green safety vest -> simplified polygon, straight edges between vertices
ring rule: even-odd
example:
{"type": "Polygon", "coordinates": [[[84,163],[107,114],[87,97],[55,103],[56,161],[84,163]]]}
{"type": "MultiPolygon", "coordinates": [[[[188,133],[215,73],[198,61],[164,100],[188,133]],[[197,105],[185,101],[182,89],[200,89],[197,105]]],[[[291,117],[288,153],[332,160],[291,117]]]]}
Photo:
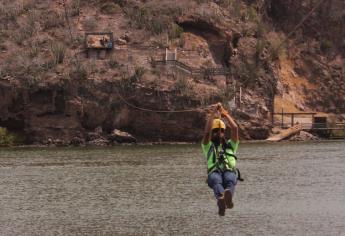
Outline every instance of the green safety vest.
{"type": "Polygon", "coordinates": [[[220,171],[228,170],[235,171],[236,165],[236,159],[237,159],[235,155],[238,147],[239,142],[235,143],[228,139],[227,144],[223,145],[219,145],[218,147],[215,146],[211,140],[209,144],[203,145],[202,143],[203,152],[207,159],[207,172],[210,173],[216,170],[222,170],[220,171]]]}

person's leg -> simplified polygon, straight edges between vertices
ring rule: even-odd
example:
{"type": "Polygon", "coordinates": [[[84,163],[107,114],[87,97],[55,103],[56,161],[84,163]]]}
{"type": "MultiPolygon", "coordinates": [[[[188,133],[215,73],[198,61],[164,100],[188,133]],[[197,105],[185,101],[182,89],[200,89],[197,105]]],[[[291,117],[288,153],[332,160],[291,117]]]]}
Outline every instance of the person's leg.
{"type": "Polygon", "coordinates": [[[225,214],[226,205],[225,202],[223,194],[224,193],[223,180],[221,173],[215,171],[215,172],[210,173],[208,176],[208,186],[213,189],[215,197],[216,197],[217,201],[218,209],[218,213],[220,216],[224,216],[225,214]]]}
{"type": "Polygon", "coordinates": [[[235,187],[237,183],[237,176],[235,172],[229,171],[225,171],[223,174],[224,183],[224,187],[226,190],[230,190],[231,194],[234,195],[235,189],[235,187]]]}
{"type": "Polygon", "coordinates": [[[223,185],[223,181],[221,173],[214,171],[208,175],[208,186],[213,189],[215,197],[218,199],[222,197],[223,195],[224,189],[223,185]]]}
{"type": "Polygon", "coordinates": [[[237,183],[237,177],[235,173],[236,172],[226,171],[223,174],[225,192],[224,193],[224,197],[227,209],[228,208],[233,208],[233,204],[232,199],[233,196],[235,191],[235,187],[237,183]]]}

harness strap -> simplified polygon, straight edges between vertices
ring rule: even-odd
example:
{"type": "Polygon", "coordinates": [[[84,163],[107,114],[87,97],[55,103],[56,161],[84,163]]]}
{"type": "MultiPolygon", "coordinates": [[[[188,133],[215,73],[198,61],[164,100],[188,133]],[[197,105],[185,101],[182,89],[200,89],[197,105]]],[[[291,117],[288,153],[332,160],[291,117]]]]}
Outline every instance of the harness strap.
{"type": "MultiPolygon", "coordinates": [[[[230,142],[228,143],[227,143],[224,145],[223,143],[222,147],[225,154],[230,156],[234,157],[234,158],[237,162],[237,158],[238,159],[236,155],[232,154],[233,153],[226,152],[226,148],[230,148],[233,152],[234,150],[230,142]]],[[[245,181],[243,180],[245,179],[241,178],[241,174],[239,169],[237,168],[235,168],[234,171],[237,175],[237,180],[241,181],[245,181]]]]}
{"type": "Polygon", "coordinates": [[[244,181],[243,177],[242,179],[241,176],[240,171],[237,167],[236,169],[237,175],[237,180],[242,181],[244,181]]]}
{"type": "Polygon", "coordinates": [[[225,152],[226,154],[235,158],[235,160],[237,160],[237,156],[231,153],[227,152],[225,152]]]}

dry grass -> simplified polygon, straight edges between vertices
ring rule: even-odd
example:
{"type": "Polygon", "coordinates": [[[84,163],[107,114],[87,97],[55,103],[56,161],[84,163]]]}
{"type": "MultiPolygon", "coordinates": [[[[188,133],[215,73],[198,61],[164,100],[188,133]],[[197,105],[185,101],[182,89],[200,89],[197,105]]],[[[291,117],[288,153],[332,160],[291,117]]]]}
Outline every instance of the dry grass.
{"type": "Polygon", "coordinates": [[[119,68],[120,66],[119,62],[117,61],[114,55],[111,55],[108,62],[109,67],[113,69],[119,68]]]}
{"type": "Polygon", "coordinates": [[[188,80],[188,78],[181,73],[176,73],[174,76],[176,80],[175,85],[174,83],[174,88],[180,95],[189,97],[190,96],[195,96],[195,92],[194,92],[192,83],[188,80]]]}
{"type": "Polygon", "coordinates": [[[38,13],[34,10],[28,12],[27,18],[26,20],[16,32],[15,30],[12,34],[12,38],[18,45],[22,45],[24,41],[32,37],[36,32],[36,23],[38,23],[38,13]]]}
{"type": "Polygon", "coordinates": [[[38,42],[35,41],[31,43],[29,48],[28,55],[30,58],[34,58],[37,57],[40,51],[40,48],[38,42]]]}
{"type": "Polygon", "coordinates": [[[284,42],[285,39],[280,35],[276,33],[270,33],[268,38],[267,36],[267,40],[269,44],[269,50],[271,58],[271,60],[278,60],[276,59],[283,60],[285,57],[286,59],[286,46],[284,42]]]}
{"type": "Polygon", "coordinates": [[[80,0],[72,0],[70,8],[70,10],[69,14],[72,16],[79,16],[80,12],[80,0]]]}
{"type": "Polygon", "coordinates": [[[158,35],[162,33],[170,30],[170,35],[174,37],[181,35],[181,30],[173,22],[173,15],[181,12],[177,10],[176,11],[169,9],[170,13],[163,14],[159,9],[155,9],[143,6],[138,6],[140,7],[125,8],[125,12],[127,16],[131,19],[130,25],[134,27],[141,29],[145,29],[155,35],[158,35]]]}
{"type": "Polygon", "coordinates": [[[80,58],[76,58],[71,61],[71,63],[72,67],[69,73],[69,77],[72,79],[81,80],[86,80],[88,77],[89,76],[88,71],[85,66],[81,61],[80,58]]]}
{"type": "Polygon", "coordinates": [[[107,14],[114,14],[118,13],[122,11],[121,7],[117,4],[113,2],[106,2],[102,4],[100,9],[102,13],[107,14]]]}
{"type": "Polygon", "coordinates": [[[53,57],[54,66],[55,65],[63,63],[65,56],[66,50],[66,46],[64,44],[56,42],[53,42],[50,46],[50,51],[53,57]]]}
{"type": "Polygon", "coordinates": [[[6,23],[10,22],[14,22],[16,21],[18,16],[23,12],[23,10],[21,6],[16,4],[12,4],[0,3],[0,22],[6,23]]]}
{"type": "Polygon", "coordinates": [[[87,17],[83,23],[83,25],[86,31],[91,31],[95,30],[97,26],[97,22],[95,17],[89,16],[91,17],[87,17]]]}
{"type": "Polygon", "coordinates": [[[65,22],[64,16],[63,14],[55,11],[52,11],[42,17],[43,23],[43,28],[45,29],[49,29],[57,27],[64,26],[64,20],[65,22]]]}
{"type": "Polygon", "coordinates": [[[176,24],[177,23],[172,23],[169,28],[168,33],[169,39],[172,40],[177,38],[181,38],[181,36],[183,33],[183,28],[176,24]]]}

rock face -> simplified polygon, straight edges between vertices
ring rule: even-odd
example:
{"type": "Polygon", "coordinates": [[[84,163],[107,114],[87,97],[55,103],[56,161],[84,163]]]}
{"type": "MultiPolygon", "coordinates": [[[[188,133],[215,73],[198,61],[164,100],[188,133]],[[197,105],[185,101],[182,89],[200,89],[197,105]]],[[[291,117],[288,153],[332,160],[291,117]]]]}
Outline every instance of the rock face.
{"type": "MultiPolygon", "coordinates": [[[[142,141],[193,141],[201,139],[204,122],[204,114],[196,111],[191,114],[164,114],[142,111],[128,107],[117,94],[117,82],[106,82],[86,81],[85,83],[57,85],[53,86],[47,85],[36,90],[29,90],[22,87],[16,87],[16,94],[12,93],[10,83],[4,82],[0,83],[0,89],[3,99],[1,105],[2,112],[0,116],[2,124],[13,131],[24,131],[23,135],[27,138],[27,143],[37,143],[67,145],[82,145],[86,144],[95,145],[104,145],[112,143],[134,143],[138,140],[128,133],[122,132],[117,129],[125,130],[132,133],[142,141]],[[190,130],[186,135],[184,130],[190,130]],[[14,111],[14,107],[21,108],[14,111]]],[[[136,93],[138,100],[130,100],[131,103],[136,103],[143,107],[155,109],[159,106],[165,106],[164,101],[159,102],[155,99],[147,99],[148,95],[143,91],[135,88],[129,93],[136,93]]],[[[166,100],[169,101],[174,95],[166,93],[166,100]]],[[[164,107],[160,109],[172,109],[169,107],[164,107]]],[[[122,98],[129,94],[122,94],[122,98]]],[[[162,93],[159,98],[162,99],[162,93]]]]}
{"type": "Polygon", "coordinates": [[[63,6],[52,1],[35,1],[22,7],[25,11],[14,10],[23,5],[20,0],[0,4],[0,9],[7,9],[14,14],[0,14],[0,50],[0,127],[5,127],[25,138],[27,143],[41,143],[55,145],[109,145],[114,143],[144,141],[199,141],[202,137],[206,114],[202,107],[222,101],[224,105],[233,100],[232,113],[239,124],[241,139],[266,139],[271,128],[269,114],[274,112],[274,98],[278,95],[287,98],[301,109],[340,113],[345,113],[344,57],[345,53],[343,18],[343,0],[326,1],[316,13],[311,15],[299,31],[282,43],[293,28],[314,5],[314,1],[259,0],[255,1],[119,1],[115,2],[99,0],[82,2],[68,13],[69,22],[76,31],[68,35],[68,26],[63,18],[58,17],[64,10],[63,6]],[[109,31],[114,33],[114,50],[102,51],[91,60],[86,55],[84,45],[79,41],[85,36],[79,33],[92,30],[96,32],[109,31]],[[177,62],[162,62],[167,49],[176,53],[177,62]],[[101,8],[105,3],[113,5],[114,12],[105,12],[101,8]],[[127,132],[133,135],[120,133],[114,129],[127,132]],[[100,17],[90,18],[92,14],[100,17]]]}

